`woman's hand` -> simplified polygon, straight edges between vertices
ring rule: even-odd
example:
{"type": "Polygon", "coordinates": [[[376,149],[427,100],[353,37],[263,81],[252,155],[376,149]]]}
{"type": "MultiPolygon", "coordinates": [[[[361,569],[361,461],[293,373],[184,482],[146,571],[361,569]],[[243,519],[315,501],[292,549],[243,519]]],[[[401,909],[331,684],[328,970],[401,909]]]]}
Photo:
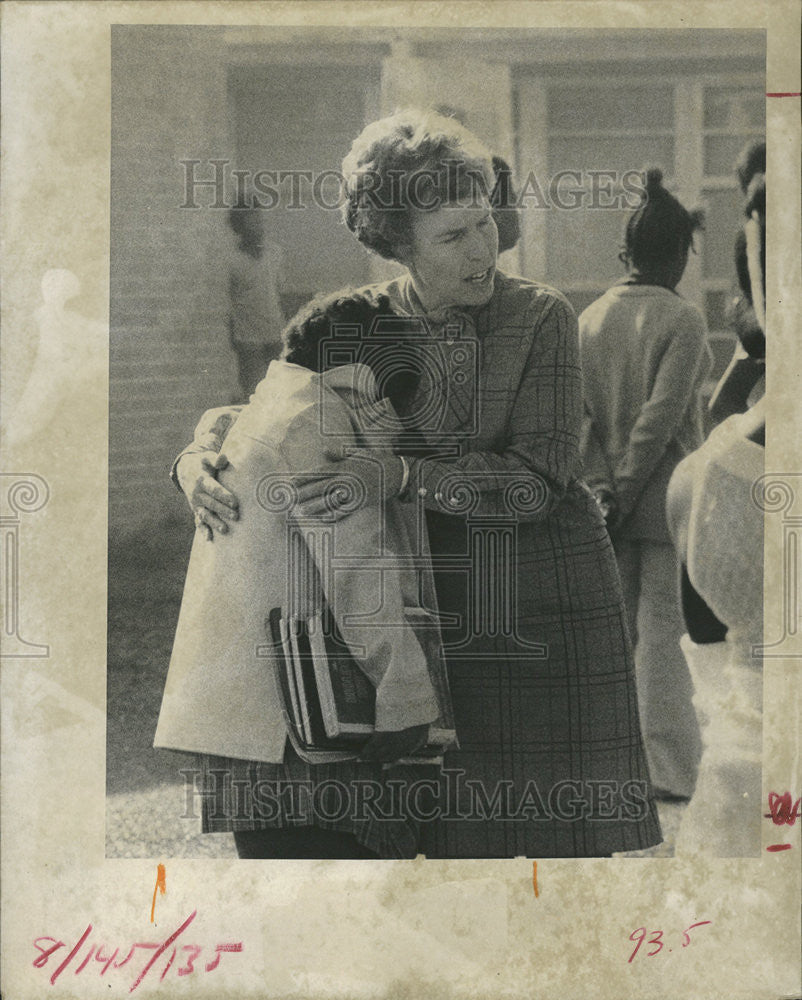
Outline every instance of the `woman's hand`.
{"type": "Polygon", "coordinates": [[[358,760],[362,762],[393,763],[404,757],[408,756],[416,750],[425,745],[428,736],[429,724],[424,724],[399,731],[387,732],[374,732],[360,753],[358,760]]]}
{"type": "Polygon", "coordinates": [[[212,541],[214,532],[224,533],[228,531],[228,521],[235,522],[239,518],[237,497],[224,487],[217,479],[218,472],[229,464],[224,454],[215,454],[214,458],[210,458],[208,452],[188,453],[180,459],[176,468],[176,473],[180,487],[184,493],[195,518],[196,527],[203,529],[207,538],[212,541]]]}
{"type": "Polygon", "coordinates": [[[293,477],[298,496],[296,507],[297,514],[310,517],[324,517],[328,520],[338,520],[365,506],[383,507],[386,500],[397,497],[403,478],[403,464],[400,458],[392,452],[353,448],[348,450],[350,456],[319,469],[293,477]]]}

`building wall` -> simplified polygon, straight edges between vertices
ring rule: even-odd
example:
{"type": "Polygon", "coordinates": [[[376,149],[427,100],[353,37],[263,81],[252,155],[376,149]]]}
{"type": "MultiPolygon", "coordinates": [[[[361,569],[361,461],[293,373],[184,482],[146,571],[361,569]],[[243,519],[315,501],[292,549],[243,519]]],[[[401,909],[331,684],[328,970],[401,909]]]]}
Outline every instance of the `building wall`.
{"type": "Polygon", "coordinates": [[[210,404],[231,400],[236,384],[233,356],[228,344],[226,290],[227,272],[217,264],[225,234],[225,211],[181,208],[184,201],[184,169],[178,161],[231,156],[227,135],[225,63],[217,29],[160,27],[115,27],[112,32],[112,113],[109,524],[112,538],[179,511],[185,504],[166,478],[172,459],[189,437],[199,413],[210,404]]]}

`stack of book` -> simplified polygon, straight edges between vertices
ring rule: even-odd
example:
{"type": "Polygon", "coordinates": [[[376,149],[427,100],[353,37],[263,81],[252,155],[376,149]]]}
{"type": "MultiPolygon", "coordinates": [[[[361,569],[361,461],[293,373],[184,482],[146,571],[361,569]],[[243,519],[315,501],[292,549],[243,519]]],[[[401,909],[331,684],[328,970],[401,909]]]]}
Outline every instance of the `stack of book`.
{"type": "MultiPolygon", "coordinates": [[[[330,610],[326,608],[309,618],[284,618],[279,608],[271,610],[267,624],[275,652],[278,685],[291,742],[299,757],[311,763],[319,763],[355,759],[375,728],[376,691],[342,639],[330,610]]],[[[407,624],[413,628],[424,651],[441,710],[440,718],[430,725],[427,743],[404,760],[431,763],[457,742],[445,664],[441,654],[440,632],[433,615],[420,607],[404,609],[407,624]]]]}

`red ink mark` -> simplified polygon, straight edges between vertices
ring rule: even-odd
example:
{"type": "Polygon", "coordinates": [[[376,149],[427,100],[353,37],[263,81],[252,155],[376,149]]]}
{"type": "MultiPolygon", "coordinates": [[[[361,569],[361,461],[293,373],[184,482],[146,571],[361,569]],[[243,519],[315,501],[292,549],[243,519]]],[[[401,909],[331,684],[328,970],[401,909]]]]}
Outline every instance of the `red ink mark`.
{"type": "Polygon", "coordinates": [[[802,813],[800,813],[800,803],[802,799],[798,799],[794,803],[790,792],[786,792],[781,795],[770,791],[768,798],[769,813],[764,814],[765,818],[770,818],[775,825],[784,825],[793,826],[802,813]]]}
{"type": "Polygon", "coordinates": [[[97,947],[93,945],[83,962],[76,968],[75,973],[76,975],[80,973],[90,961],[94,955],[97,947]]]}
{"type": "Polygon", "coordinates": [[[119,952],[119,948],[115,949],[111,956],[107,958],[102,952],[104,946],[100,945],[97,950],[95,956],[96,961],[103,963],[105,963],[100,975],[104,975],[108,970],[109,967],[119,952]]]}
{"type": "Polygon", "coordinates": [[[766,850],[770,852],[778,852],[792,849],[792,845],[787,843],[783,843],[781,844],[775,844],[767,846],[766,850]]]}
{"type": "MultiPolygon", "coordinates": [[[[195,909],[179,928],[160,946],[158,946],[156,951],[128,991],[132,992],[138,987],[157,960],[174,942],[190,924],[195,918],[197,912],[195,909]]],[[[150,945],[141,945],[145,947],[150,947],[150,945]]]]}
{"type": "Polygon", "coordinates": [[[533,863],[533,882],[534,894],[536,898],[539,898],[539,890],[537,876],[537,863],[535,860],[533,863]]]}
{"type": "Polygon", "coordinates": [[[174,948],[171,956],[167,964],[160,977],[160,981],[163,981],[166,976],[176,957],[177,949],[174,948]]]}
{"type": "Polygon", "coordinates": [[[798,97],[802,96],[802,92],[773,92],[769,93],[766,93],[765,96],[771,98],[794,97],[798,97]]]}
{"type": "Polygon", "coordinates": [[[155,907],[157,895],[157,891],[160,891],[163,896],[166,892],[166,870],[164,864],[158,864],[157,869],[157,878],[153,893],[152,906],[150,919],[150,923],[154,923],[155,907]]]}
{"type": "Polygon", "coordinates": [[[186,966],[178,969],[178,975],[181,976],[189,974],[194,971],[194,963],[203,949],[195,945],[183,945],[184,950],[190,950],[194,952],[187,960],[186,966]]]}
{"type": "MultiPolygon", "coordinates": [[[[89,967],[97,969],[100,977],[129,963],[138,949],[148,951],[147,961],[129,988],[132,993],[142,982],[160,959],[167,955],[166,962],[160,973],[160,981],[164,981],[172,969],[180,977],[202,971],[200,956],[203,950],[198,944],[175,945],[176,940],[182,935],[195,918],[197,911],[193,911],[180,927],[162,942],[135,942],[122,958],[119,948],[111,949],[106,943],[100,942],[91,943],[87,953],[74,970],[76,977],[89,967]],[[176,961],[179,949],[187,952],[184,964],[176,961]]],[[[77,957],[93,930],[91,923],[67,954],[65,942],[49,936],[38,936],[32,944],[38,953],[32,963],[35,968],[44,968],[52,957],[61,949],[65,949],[66,956],[55,969],[50,979],[52,985],[77,957]]],[[[206,972],[216,969],[223,953],[242,953],[244,944],[240,941],[216,944],[214,956],[204,964],[206,972]]],[[[140,966],[136,963],[130,968],[134,970],[140,966]]]]}
{"type": "Polygon", "coordinates": [[[64,941],[58,941],[51,937],[43,936],[34,940],[34,945],[41,953],[32,963],[34,967],[39,968],[43,967],[47,962],[51,955],[60,948],[65,946],[64,941]],[[50,941],[55,943],[50,948],[44,949],[39,945],[39,941],[50,941]]]}
{"type": "Polygon", "coordinates": [[[691,942],[688,931],[694,928],[713,923],[710,921],[701,921],[691,925],[683,932],[683,936],[685,939],[682,946],[687,947],[691,942]]]}
{"type": "Polygon", "coordinates": [[[647,932],[645,928],[641,927],[632,932],[629,937],[629,940],[633,941],[636,939],[636,935],[639,935],[638,942],[628,961],[630,963],[633,961],[640,947],[647,932]]]}
{"type": "MultiPolygon", "coordinates": [[[[649,933],[645,927],[639,927],[629,935],[629,941],[638,941],[628,960],[628,964],[633,961],[645,939],[647,934],[649,933]]],[[[662,930],[652,931],[647,943],[656,946],[653,950],[647,952],[645,956],[650,957],[656,956],[665,946],[662,930]]],[[[688,946],[691,942],[689,931],[695,928],[712,923],[711,921],[701,921],[690,925],[683,933],[684,940],[682,946],[683,948],[688,946]]],[[[667,952],[672,952],[673,948],[667,948],[667,952]]]]}
{"type": "Polygon", "coordinates": [[[58,967],[50,978],[51,985],[54,985],[57,979],[70,963],[82,946],[93,929],[91,924],[89,924],[79,940],[70,952],[65,960],[58,967]]]}
{"type": "Polygon", "coordinates": [[[209,972],[216,968],[220,961],[221,953],[237,953],[243,950],[242,942],[236,942],[238,943],[224,944],[220,944],[216,946],[217,955],[214,961],[206,965],[206,971],[209,972]]]}

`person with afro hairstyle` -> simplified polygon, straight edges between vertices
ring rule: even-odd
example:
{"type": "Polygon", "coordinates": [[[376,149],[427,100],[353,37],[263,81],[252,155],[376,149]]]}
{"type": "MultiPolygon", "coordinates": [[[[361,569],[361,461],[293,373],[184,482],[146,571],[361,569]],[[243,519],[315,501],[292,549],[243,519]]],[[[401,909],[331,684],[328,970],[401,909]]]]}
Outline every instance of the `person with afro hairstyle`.
{"type": "Polygon", "coordinates": [[[679,644],[683,629],[677,601],[677,563],[665,516],[667,484],[676,465],[703,442],[700,390],[712,363],[702,313],[675,292],[686,266],[695,231],[702,226],[701,213],[687,211],[663,185],[662,171],[654,167],[646,172],[642,202],[626,222],[624,248],[620,256],[628,273],[580,315],[579,324],[585,407],[582,437],[582,452],[586,478],[603,511],[615,547],[635,653],[638,699],[648,760],[656,794],[667,799],[688,799],[693,792],[701,746],[688,670],[679,644]]]}

